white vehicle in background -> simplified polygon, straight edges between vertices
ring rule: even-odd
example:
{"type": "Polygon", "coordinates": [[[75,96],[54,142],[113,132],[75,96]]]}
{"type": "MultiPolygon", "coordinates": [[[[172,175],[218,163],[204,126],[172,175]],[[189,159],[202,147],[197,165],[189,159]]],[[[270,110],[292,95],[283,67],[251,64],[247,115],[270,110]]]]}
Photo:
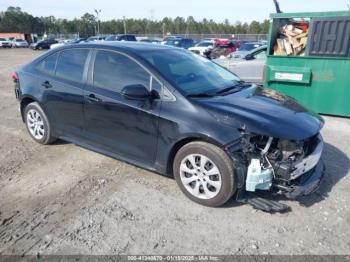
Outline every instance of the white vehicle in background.
{"type": "Polygon", "coordinates": [[[74,40],[72,39],[62,39],[64,40],[59,40],[58,43],[57,43],[50,45],[50,49],[52,49],[68,44],[74,40]]]}
{"type": "Polygon", "coordinates": [[[213,41],[210,41],[206,40],[198,43],[193,47],[190,47],[188,50],[194,53],[198,54],[202,56],[205,56],[205,52],[206,52],[211,49],[212,49],[214,45],[213,41]]]}
{"type": "Polygon", "coordinates": [[[222,57],[212,60],[214,62],[226,68],[237,75],[243,80],[247,82],[262,84],[263,80],[264,69],[266,65],[267,57],[267,46],[265,45],[254,49],[250,51],[240,58],[228,57],[222,57]]]}
{"type": "Polygon", "coordinates": [[[0,38],[0,47],[5,48],[11,48],[12,46],[10,41],[4,38],[0,38]]]}
{"type": "Polygon", "coordinates": [[[12,45],[12,47],[19,48],[28,48],[29,46],[27,41],[22,39],[13,39],[11,43],[12,45]]]}
{"type": "Polygon", "coordinates": [[[69,44],[76,44],[81,42],[85,42],[86,40],[86,38],[79,38],[75,39],[72,39],[62,40],[55,44],[50,45],[50,49],[58,48],[59,47],[69,44]]]}

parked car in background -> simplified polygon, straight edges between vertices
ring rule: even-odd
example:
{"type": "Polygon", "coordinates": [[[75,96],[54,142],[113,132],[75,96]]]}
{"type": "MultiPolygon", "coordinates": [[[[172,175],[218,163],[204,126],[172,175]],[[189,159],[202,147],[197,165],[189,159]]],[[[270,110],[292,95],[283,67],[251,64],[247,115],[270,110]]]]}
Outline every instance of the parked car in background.
{"type": "Polygon", "coordinates": [[[104,36],[92,36],[88,38],[85,40],[88,42],[100,41],[104,41],[106,37],[104,36]]]}
{"type": "Polygon", "coordinates": [[[140,39],[139,42],[148,43],[157,44],[161,44],[161,41],[157,39],[142,38],[144,39],[140,39]]]}
{"type": "Polygon", "coordinates": [[[58,43],[58,41],[54,39],[44,39],[46,40],[42,40],[35,43],[32,43],[29,47],[33,49],[34,50],[36,50],[49,49],[52,44],[54,44],[58,43]]]}
{"type": "Polygon", "coordinates": [[[180,38],[177,36],[166,36],[162,39],[161,44],[164,45],[165,45],[168,40],[175,38],[180,38]]]}
{"type": "Polygon", "coordinates": [[[83,42],[87,41],[86,40],[86,38],[78,38],[76,39],[65,40],[58,42],[60,43],[52,44],[50,47],[50,49],[52,49],[63,46],[69,44],[77,44],[83,42]]]}
{"type": "Polygon", "coordinates": [[[199,55],[204,56],[205,56],[205,53],[212,49],[214,45],[214,43],[213,41],[203,40],[205,41],[201,41],[194,46],[195,47],[190,47],[188,50],[199,55]]]}
{"type": "Polygon", "coordinates": [[[237,49],[237,47],[231,40],[227,39],[218,39],[214,40],[214,47],[206,52],[205,51],[205,56],[209,58],[210,59],[215,59],[222,56],[227,56],[229,55],[237,49]]]}
{"type": "MultiPolygon", "coordinates": [[[[324,167],[321,157],[324,145],[320,131],[324,123],[322,118],[283,94],[253,84],[245,83],[234,74],[220,66],[189,51],[160,45],[116,42],[112,44],[102,43],[69,45],[48,52],[13,73],[16,97],[19,102],[21,116],[32,139],[38,143],[49,144],[59,138],[104,154],[162,174],[174,177],[182,192],[193,201],[208,206],[221,206],[235,195],[238,199],[248,192],[263,190],[293,199],[312,193],[320,185],[324,167]]],[[[259,206],[267,206],[268,200],[262,199],[259,206]]]]}
{"type": "Polygon", "coordinates": [[[166,41],[165,45],[181,48],[187,49],[194,46],[194,40],[189,38],[175,37],[177,38],[171,38],[166,41]]]}
{"type": "Polygon", "coordinates": [[[261,46],[263,46],[263,43],[259,42],[247,42],[242,44],[241,45],[236,52],[235,50],[235,52],[232,55],[233,58],[242,58],[246,55],[252,50],[261,46]]]}
{"type": "Polygon", "coordinates": [[[136,37],[134,35],[126,34],[122,34],[118,35],[110,35],[105,38],[105,41],[137,41],[136,37]]]}
{"type": "Polygon", "coordinates": [[[26,40],[20,39],[16,39],[12,40],[12,47],[19,48],[27,48],[29,46],[26,40]]]}
{"type": "Polygon", "coordinates": [[[11,48],[12,46],[11,42],[8,40],[4,38],[0,38],[0,47],[5,48],[11,48]]]}
{"type": "Polygon", "coordinates": [[[237,58],[227,57],[214,59],[213,62],[225,67],[237,75],[243,80],[248,82],[259,83],[261,84],[263,82],[263,78],[264,70],[266,65],[267,57],[267,46],[262,46],[252,50],[243,57],[238,59],[237,58]]]}

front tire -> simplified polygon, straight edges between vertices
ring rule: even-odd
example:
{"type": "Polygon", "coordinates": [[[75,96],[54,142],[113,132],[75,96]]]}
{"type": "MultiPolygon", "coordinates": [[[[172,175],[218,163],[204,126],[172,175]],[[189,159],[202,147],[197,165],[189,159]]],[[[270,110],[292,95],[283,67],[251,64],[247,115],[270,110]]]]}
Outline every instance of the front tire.
{"type": "Polygon", "coordinates": [[[24,110],[25,121],[27,129],[31,137],[37,142],[41,144],[49,144],[53,142],[57,139],[56,137],[52,136],[52,129],[49,121],[46,115],[43,110],[37,102],[34,102],[27,105],[24,110]]]}
{"type": "Polygon", "coordinates": [[[224,151],[215,145],[204,142],[191,142],[182,147],[176,154],[173,164],[173,168],[174,176],[179,187],[186,196],[195,202],[207,206],[216,207],[225,204],[232,196],[236,189],[234,178],[234,170],[232,161],[224,151]]]}

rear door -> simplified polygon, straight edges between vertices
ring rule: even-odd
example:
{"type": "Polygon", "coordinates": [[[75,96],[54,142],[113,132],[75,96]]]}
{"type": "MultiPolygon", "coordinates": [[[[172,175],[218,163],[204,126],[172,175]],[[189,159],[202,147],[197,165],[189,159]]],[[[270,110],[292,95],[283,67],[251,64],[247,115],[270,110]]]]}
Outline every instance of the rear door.
{"type": "Polygon", "coordinates": [[[60,135],[80,135],[83,128],[83,89],[86,81],[87,67],[87,63],[90,50],[85,48],[80,49],[71,49],[58,52],[50,56],[38,65],[38,70],[47,73],[42,74],[39,80],[39,84],[43,90],[43,98],[44,106],[55,129],[60,135]]]}
{"type": "Polygon", "coordinates": [[[90,65],[89,82],[84,92],[85,101],[84,103],[85,131],[88,138],[93,144],[103,148],[120,156],[146,165],[152,166],[154,163],[157,144],[158,126],[158,119],[161,105],[161,101],[157,99],[152,101],[129,100],[122,96],[120,92],[127,85],[133,85],[140,84],[151,90],[151,88],[160,85],[145,68],[140,65],[136,60],[125,54],[108,50],[96,50],[94,56],[94,62],[90,65]]]}

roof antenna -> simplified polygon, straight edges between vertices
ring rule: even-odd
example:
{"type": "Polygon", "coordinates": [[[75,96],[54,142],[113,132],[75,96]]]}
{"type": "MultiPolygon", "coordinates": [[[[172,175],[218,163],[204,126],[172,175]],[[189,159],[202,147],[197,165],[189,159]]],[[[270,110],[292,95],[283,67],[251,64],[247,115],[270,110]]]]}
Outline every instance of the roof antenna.
{"type": "Polygon", "coordinates": [[[282,13],[282,10],[281,12],[279,4],[277,0],[273,0],[276,10],[277,13],[282,13]]]}

